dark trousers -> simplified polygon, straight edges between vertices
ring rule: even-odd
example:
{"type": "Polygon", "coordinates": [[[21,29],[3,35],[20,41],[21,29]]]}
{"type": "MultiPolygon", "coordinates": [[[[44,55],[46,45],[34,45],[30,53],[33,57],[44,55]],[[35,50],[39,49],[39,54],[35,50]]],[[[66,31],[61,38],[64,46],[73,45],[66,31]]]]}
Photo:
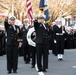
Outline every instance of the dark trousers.
{"type": "Polygon", "coordinates": [[[37,63],[38,69],[48,69],[48,45],[46,44],[36,44],[37,56],[37,63]],[[42,59],[43,56],[43,60],[42,59]],[[41,62],[43,61],[43,63],[41,62]]]}
{"type": "Polygon", "coordinates": [[[24,45],[23,43],[22,48],[23,49],[24,61],[27,63],[31,62],[30,61],[30,52],[29,45],[28,44],[24,45]]]}
{"type": "Polygon", "coordinates": [[[58,52],[57,54],[57,50],[56,45],[57,47],[56,43],[53,43],[53,50],[52,50],[54,55],[57,56],[58,52]]]}
{"type": "Polygon", "coordinates": [[[7,70],[9,71],[14,70],[12,71],[17,71],[18,61],[18,46],[11,46],[7,45],[6,49],[7,59],[7,70]]]}
{"type": "Polygon", "coordinates": [[[60,40],[62,39],[58,40],[57,41],[56,46],[57,50],[56,48],[57,52],[56,50],[57,54],[64,54],[64,40],[60,40]]]}
{"type": "Polygon", "coordinates": [[[36,47],[30,46],[30,48],[32,55],[32,66],[35,66],[36,62],[36,47]]]}
{"type": "Polygon", "coordinates": [[[74,48],[76,48],[76,39],[74,39],[74,48]]]}

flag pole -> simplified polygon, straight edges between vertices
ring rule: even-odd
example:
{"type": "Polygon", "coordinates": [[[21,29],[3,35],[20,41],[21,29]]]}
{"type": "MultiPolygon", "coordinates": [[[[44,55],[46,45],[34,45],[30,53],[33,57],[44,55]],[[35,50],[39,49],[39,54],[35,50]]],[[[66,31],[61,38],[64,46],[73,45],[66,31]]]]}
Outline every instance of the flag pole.
{"type": "Polygon", "coordinates": [[[14,16],[14,4],[12,4],[12,16],[14,16]]]}

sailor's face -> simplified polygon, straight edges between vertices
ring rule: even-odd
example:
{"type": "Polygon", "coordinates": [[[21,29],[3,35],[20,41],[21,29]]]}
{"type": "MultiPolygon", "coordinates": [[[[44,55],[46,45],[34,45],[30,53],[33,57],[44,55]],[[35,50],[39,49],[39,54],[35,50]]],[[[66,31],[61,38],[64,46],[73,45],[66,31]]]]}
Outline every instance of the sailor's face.
{"type": "Polygon", "coordinates": [[[56,24],[58,25],[62,25],[62,21],[57,21],[56,24]]]}
{"type": "Polygon", "coordinates": [[[15,24],[15,20],[10,20],[9,23],[10,25],[14,25],[15,24]]]}
{"type": "Polygon", "coordinates": [[[22,23],[26,26],[28,25],[28,22],[26,22],[22,23]]]}
{"type": "Polygon", "coordinates": [[[44,23],[44,19],[39,19],[40,23],[44,23]]]}

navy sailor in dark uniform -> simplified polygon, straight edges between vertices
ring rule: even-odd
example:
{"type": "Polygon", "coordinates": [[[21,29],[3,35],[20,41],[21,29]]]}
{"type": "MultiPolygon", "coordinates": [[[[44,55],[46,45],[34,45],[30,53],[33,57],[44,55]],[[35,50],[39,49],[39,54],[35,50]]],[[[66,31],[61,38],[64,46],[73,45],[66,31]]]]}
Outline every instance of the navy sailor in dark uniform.
{"type": "Polygon", "coordinates": [[[37,62],[38,72],[44,71],[42,72],[47,72],[46,68],[47,70],[48,68],[48,48],[49,40],[48,42],[49,38],[49,29],[48,25],[44,23],[44,19],[45,19],[43,15],[41,15],[37,18],[39,19],[34,21],[34,25],[36,33],[36,44],[37,58],[37,62]],[[43,59],[43,65],[42,62],[42,57],[43,59]]]}
{"type": "Polygon", "coordinates": [[[13,16],[8,19],[10,20],[6,19],[4,23],[6,32],[7,32],[7,40],[6,47],[7,61],[7,68],[8,74],[12,73],[12,69],[13,71],[13,73],[17,73],[17,70],[18,66],[17,68],[18,64],[18,48],[20,48],[22,44],[22,42],[21,44],[22,40],[20,36],[20,28],[18,26],[14,25],[15,23],[15,17],[13,16]]]}
{"type": "Polygon", "coordinates": [[[61,17],[58,17],[56,21],[56,25],[53,26],[54,39],[54,43],[56,44],[56,52],[58,53],[56,53],[58,56],[58,60],[63,60],[64,48],[64,44],[65,32],[66,34],[65,29],[62,25],[61,17]]]}
{"type": "Polygon", "coordinates": [[[28,19],[24,19],[23,22],[23,27],[21,29],[21,36],[23,41],[22,48],[24,57],[24,61],[26,64],[30,63],[30,50],[29,45],[27,41],[27,33],[29,29],[31,26],[29,24],[29,20],[28,19]]]}

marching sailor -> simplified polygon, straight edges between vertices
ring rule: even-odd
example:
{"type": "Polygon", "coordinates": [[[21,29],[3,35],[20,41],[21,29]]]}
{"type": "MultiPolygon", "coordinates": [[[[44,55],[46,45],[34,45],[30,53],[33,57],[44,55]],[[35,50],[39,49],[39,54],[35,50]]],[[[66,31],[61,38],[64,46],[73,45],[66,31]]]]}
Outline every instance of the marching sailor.
{"type": "Polygon", "coordinates": [[[6,47],[7,61],[7,68],[8,74],[12,73],[12,69],[13,71],[13,73],[17,73],[18,59],[18,48],[20,48],[22,44],[22,42],[20,30],[19,26],[16,26],[15,23],[15,18],[16,17],[13,16],[9,17],[9,19],[6,19],[4,23],[6,32],[7,32],[7,40],[6,47]]]}
{"type": "Polygon", "coordinates": [[[37,58],[37,62],[38,72],[44,71],[42,72],[47,72],[46,68],[47,70],[48,68],[48,46],[49,40],[48,42],[49,38],[48,40],[49,36],[49,28],[47,24],[45,24],[44,20],[45,22],[45,18],[44,15],[39,15],[38,17],[38,21],[37,18],[34,22],[34,26],[36,33],[36,44],[37,58]],[[42,56],[43,58],[43,65],[42,62],[42,56]]]}
{"type": "Polygon", "coordinates": [[[23,49],[24,61],[26,64],[30,63],[30,51],[29,46],[27,40],[27,33],[30,27],[29,24],[29,20],[28,19],[24,19],[23,22],[23,27],[21,29],[21,36],[23,40],[22,49],[23,49]]]}
{"type": "Polygon", "coordinates": [[[65,29],[62,25],[61,17],[58,17],[56,20],[56,25],[53,26],[54,39],[54,43],[56,44],[56,52],[58,53],[56,53],[58,56],[58,60],[63,60],[64,48],[64,39],[65,29]]]}

